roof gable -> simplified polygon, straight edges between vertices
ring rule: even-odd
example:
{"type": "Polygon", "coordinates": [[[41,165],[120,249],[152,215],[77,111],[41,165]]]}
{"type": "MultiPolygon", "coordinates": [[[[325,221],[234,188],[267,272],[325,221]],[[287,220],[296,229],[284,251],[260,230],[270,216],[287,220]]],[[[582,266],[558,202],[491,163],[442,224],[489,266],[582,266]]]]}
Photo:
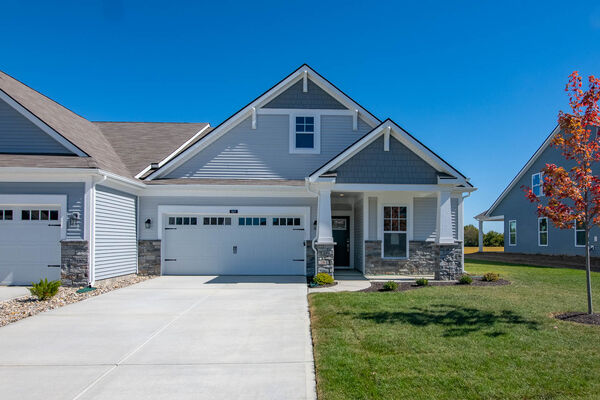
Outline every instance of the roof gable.
{"type": "Polygon", "coordinates": [[[309,179],[314,182],[322,175],[339,167],[345,163],[375,141],[378,137],[389,135],[391,141],[392,137],[397,140],[407,149],[408,149],[425,162],[436,170],[441,179],[443,174],[448,174],[460,184],[470,187],[472,186],[466,177],[410,134],[389,118],[382,123],[321,167],[310,175],[309,179]]]}
{"type": "Polygon", "coordinates": [[[144,179],[150,180],[163,177],[204,149],[205,147],[209,145],[250,116],[255,116],[258,109],[265,107],[269,102],[276,98],[294,85],[300,82],[303,86],[311,81],[342,105],[349,110],[353,110],[356,114],[356,118],[360,117],[373,127],[380,123],[378,119],[348,96],[320,75],[309,66],[304,64],[285,78],[240,110],[216,127],[208,134],[191,146],[184,150],[160,168],[144,179]]]}
{"type": "Polygon", "coordinates": [[[310,79],[307,80],[306,92],[303,87],[304,85],[303,79],[301,79],[263,106],[263,108],[290,109],[348,109],[346,107],[316,84],[310,79]]]}
{"type": "Polygon", "coordinates": [[[552,139],[560,130],[560,126],[557,125],[552,131],[541,145],[504,190],[488,210],[475,217],[479,220],[485,220],[489,217],[502,201],[506,197],[522,178],[532,166],[548,148],[550,146],[552,139]]]}
{"type": "Polygon", "coordinates": [[[0,153],[9,154],[41,154],[75,155],[72,150],[68,149],[54,137],[46,132],[35,124],[31,120],[11,106],[6,101],[0,100],[0,153]]]}

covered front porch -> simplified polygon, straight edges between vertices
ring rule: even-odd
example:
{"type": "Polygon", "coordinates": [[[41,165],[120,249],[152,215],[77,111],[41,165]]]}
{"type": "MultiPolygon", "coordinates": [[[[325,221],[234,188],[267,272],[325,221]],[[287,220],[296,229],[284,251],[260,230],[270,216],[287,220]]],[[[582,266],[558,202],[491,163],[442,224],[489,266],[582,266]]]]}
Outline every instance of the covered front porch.
{"type": "Polygon", "coordinates": [[[463,233],[462,229],[464,188],[454,189],[452,185],[441,187],[437,185],[355,185],[334,184],[333,180],[325,182],[318,183],[318,212],[316,224],[316,240],[307,247],[308,271],[309,275],[320,272],[325,272],[333,275],[350,273],[356,271],[370,278],[383,277],[413,279],[420,277],[439,279],[454,279],[463,272],[463,233]]]}

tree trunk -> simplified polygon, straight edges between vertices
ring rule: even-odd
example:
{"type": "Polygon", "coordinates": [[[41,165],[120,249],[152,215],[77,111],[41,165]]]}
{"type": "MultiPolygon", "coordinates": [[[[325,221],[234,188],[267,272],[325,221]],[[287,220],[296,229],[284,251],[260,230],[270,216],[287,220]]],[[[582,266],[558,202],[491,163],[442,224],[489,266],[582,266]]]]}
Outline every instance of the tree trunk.
{"type": "Polygon", "coordinates": [[[586,268],[587,290],[588,310],[588,314],[593,314],[592,294],[591,287],[591,264],[590,251],[589,232],[589,228],[587,228],[588,224],[586,224],[586,268]]]}

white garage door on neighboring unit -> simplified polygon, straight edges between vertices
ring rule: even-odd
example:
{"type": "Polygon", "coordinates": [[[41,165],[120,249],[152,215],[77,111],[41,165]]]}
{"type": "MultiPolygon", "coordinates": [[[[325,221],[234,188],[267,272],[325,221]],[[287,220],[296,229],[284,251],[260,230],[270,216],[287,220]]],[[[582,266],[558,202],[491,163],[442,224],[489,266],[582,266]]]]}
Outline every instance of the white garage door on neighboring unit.
{"type": "Polygon", "coordinates": [[[29,285],[33,282],[37,282],[41,279],[56,280],[60,279],[61,252],[60,248],[61,228],[61,215],[58,207],[40,206],[0,206],[0,284],[7,285],[29,285]]]}
{"type": "Polygon", "coordinates": [[[254,215],[250,216],[240,215],[190,215],[170,215],[165,218],[163,241],[165,245],[163,253],[163,274],[186,275],[305,275],[304,216],[254,215]]]}

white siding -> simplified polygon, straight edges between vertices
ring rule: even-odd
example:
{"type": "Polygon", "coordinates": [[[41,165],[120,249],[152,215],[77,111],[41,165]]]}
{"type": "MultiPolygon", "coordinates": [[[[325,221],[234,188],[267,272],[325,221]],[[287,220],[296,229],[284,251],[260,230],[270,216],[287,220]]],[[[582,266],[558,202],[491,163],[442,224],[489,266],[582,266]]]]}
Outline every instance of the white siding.
{"type": "Polygon", "coordinates": [[[458,199],[456,198],[452,198],[451,201],[451,206],[452,226],[453,238],[458,241],[458,231],[459,227],[458,220],[458,199]]]}
{"type": "Polygon", "coordinates": [[[361,199],[355,203],[354,208],[354,245],[355,249],[354,254],[354,269],[362,271],[363,267],[364,251],[364,231],[363,227],[364,221],[363,214],[364,216],[363,207],[363,200],[361,199]]]}
{"type": "MultiPolygon", "coordinates": [[[[436,237],[437,198],[433,197],[416,197],[414,200],[414,208],[413,239],[419,241],[434,241],[436,237]]],[[[454,219],[454,213],[453,215],[453,231],[454,233],[456,223],[454,219]]],[[[454,207],[454,202],[452,202],[452,207],[454,207]]]]}
{"type": "Polygon", "coordinates": [[[127,194],[102,187],[97,187],[95,205],[95,245],[94,249],[95,279],[99,280],[133,273],[137,271],[136,209],[136,197],[127,194]]]}

